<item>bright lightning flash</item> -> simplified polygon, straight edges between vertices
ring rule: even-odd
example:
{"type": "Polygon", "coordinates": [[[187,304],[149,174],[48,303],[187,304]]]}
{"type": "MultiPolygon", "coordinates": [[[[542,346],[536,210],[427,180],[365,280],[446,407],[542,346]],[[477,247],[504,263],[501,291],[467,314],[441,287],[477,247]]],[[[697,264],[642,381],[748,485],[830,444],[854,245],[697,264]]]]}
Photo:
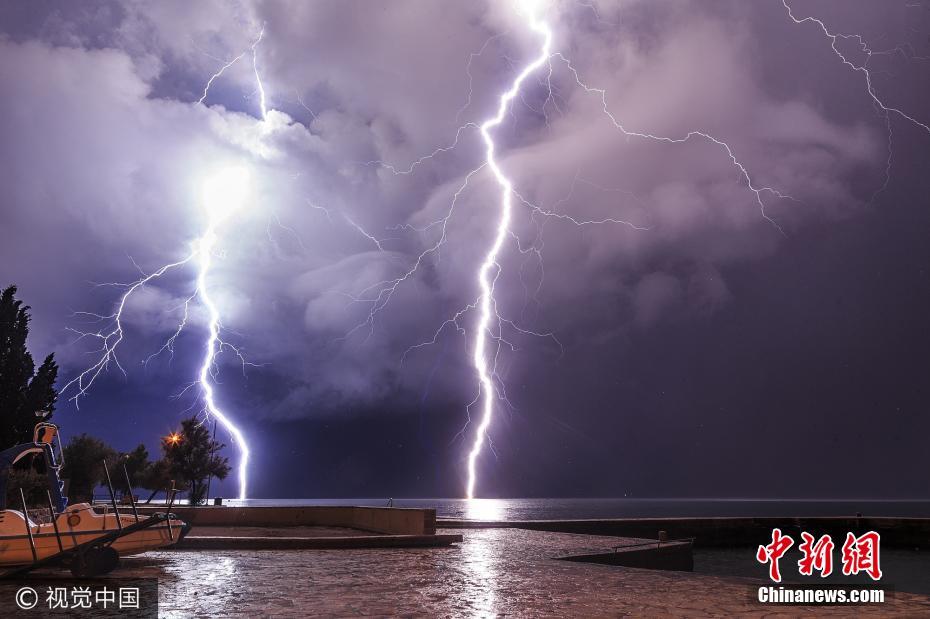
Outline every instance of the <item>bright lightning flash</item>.
{"type": "MultiPolygon", "coordinates": [[[[208,336],[197,382],[202,390],[205,414],[216,418],[230,434],[240,450],[241,456],[238,468],[239,498],[245,500],[247,488],[247,472],[250,450],[242,432],[216,404],[214,390],[217,356],[224,351],[233,351],[245,366],[246,362],[237,347],[221,339],[221,319],[219,310],[209,292],[208,279],[221,225],[247,204],[249,198],[250,178],[248,170],[242,167],[227,167],[207,178],[202,187],[202,206],[208,217],[208,224],[203,234],[193,242],[191,253],[182,260],[165,265],[129,284],[103,284],[125,288],[113,313],[107,316],[82,312],[78,314],[107,324],[101,331],[89,332],[70,329],[82,339],[87,338],[99,340],[101,344],[98,361],[76,376],[62,388],[62,394],[74,390],[70,399],[76,403],[85,395],[102,372],[107,370],[111,361],[125,376],[125,371],[117,358],[117,350],[124,337],[123,321],[126,308],[133,294],[172,270],[190,263],[198,265],[195,291],[183,302],[183,318],[174,333],[157,352],[146,359],[145,363],[166,351],[173,355],[175,341],[187,325],[190,303],[198,298],[208,313],[208,336]]],[[[173,434],[169,442],[176,441],[173,434]]]]}
{"type": "MultiPolygon", "coordinates": [[[[440,237],[420,253],[411,267],[397,278],[374,283],[349,299],[370,305],[367,318],[347,333],[347,337],[362,328],[372,329],[376,315],[385,308],[400,285],[412,277],[429,256],[438,254],[447,237],[447,228],[455,210],[457,200],[466,189],[471,178],[485,168],[489,169],[500,187],[500,208],[493,240],[476,273],[480,295],[442,323],[431,339],[409,347],[404,356],[416,349],[436,343],[441,332],[451,325],[464,335],[466,331],[459,321],[466,313],[477,310],[479,314],[472,361],[478,378],[478,394],[468,406],[469,420],[472,406],[480,404],[480,418],[468,456],[466,496],[471,499],[475,497],[476,464],[486,441],[490,446],[489,428],[494,416],[495,397],[510,405],[504,383],[497,374],[497,363],[502,347],[516,348],[504,338],[503,329],[505,325],[521,334],[549,338],[561,348],[561,344],[554,334],[531,331],[500,315],[495,296],[495,288],[502,270],[499,258],[508,237],[515,239],[519,253],[534,253],[542,264],[541,245],[524,247],[518,235],[510,227],[514,206],[525,207],[535,216],[554,219],[576,226],[619,224],[638,231],[649,231],[648,227],[612,217],[595,220],[585,220],[531,203],[520,192],[497,162],[494,135],[518,100],[528,106],[521,91],[529,77],[545,66],[549,69],[542,83],[548,86],[548,97],[541,110],[531,109],[546,116],[545,106],[559,98],[552,82],[554,60],[563,65],[577,86],[600,101],[604,116],[615,130],[626,138],[675,145],[693,141],[702,141],[719,150],[737,171],[738,182],[750,191],[763,219],[784,235],[780,225],[766,214],[767,198],[795,200],[775,188],[758,185],[728,142],[704,131],[692,130],[678,136],[665,136],[627,128],[610,110],[606,90],[587,85],[568,57],[553,48],[553,30],[539,17],[541,0],[517,0],[517,10],[527,29],[541,39],[538,54],[525,64],[499,99],[496,114],[482,123],[466,122],[457,129],[454,140],[405,166],[390,164],[380,160],[370,161],[365,165],[379,165],[396,176],[413,174],[415,169],[433,159],[457,148],[464,133],[475,128],[479,132],[485,147],[484,162],[466,175],[453,195],[449,208],[445,215],[423,227],[400,225],[394,227],[424,233],[436,228],[440,237]]],[[[457,118],[469,107],[472,92],[471,61],[486,49],[491,39],[478,51],[467,58],[468,96],[457,118]]],[[[577,182],[586,182],[576,172],[572,190],[577,182]]],[[[601,191],[613,190],[592,184],[601,191]]],[[[567,202],[570,193],[556,204],[567,202]]],[[[596,11],[594,5],[581,4],[596,11]]]]}
{"type": "MultiPolygon", "coordinates": [[[[526,27],[542,39],[538,55],[522,68],[507,91],[501,95],[496,115],[482,123],[479,129],[486,148],[485,165],[491,170],[501,189],[500,216],[493,242],[478,271],[480,294],[477,304],[480,313],[477,330],[473,361],[479,380],[479,394],[475,402],[481,402],[481,417],[468,458],[466,496],[470,499],[475,497],[476,462],[488,437],[488,429],[493,418],[495,393],[499,393],[506,403],[504,386],[494,382],[497,356],[504,341],[500,334],[501,325],[509,322],[498,314],[494,293],[497,280],[501,272],[498,256],[508,236],[515,236],[510,227],[514,195],[522,205],[543,216],[567,220],[575,225],[618,223],[640,230],[646,229],[621,220],[579,221],[569,216],[547,211],[525,200],[499,166],[495,158],[495,144],[491,131],[500,125],[528,77],[544,66],[548,66],[549,99],[554,96],[551,81],[554,58],[564,64],[578,86],[587,93],[597,95],[603,107],[603,113],[617,131],[626,137],[671,144],[679,144],[695,140],[703,140],[722,150],[732,165],[738,170],[741,180],[753,194],[763,218],[784,234],[780,226],[766,214],[765,195],[780,199],[794,199],[771,187],[755,185],[745,165],[736,156],[727,142],[703,131],[693,130],[681,136],[666,136],[627,129],[608,108],[606,90],[587,85],[569,59],[560,52],[552,50],[553,34],[549,25],[537,16],[538,0],[519,0],[518,11],[525,21],[526,27]],[[496,324],[496,331],[492,330],[492,324],[496,324]]],[[[458,313],[451,322],[457,325],[458,313]]],[[[435,154],[449,149],[439,149],[435,154]]]]}
{"type": "Polygon", "coordinates": [[[223,170],[211,177],[203,185],[203,203],[209,217],[209,223],[206,232],[196,243],[199,266],[197,286],[201,300],[209,313],[208,337],[205,354],[199,373],[199,380],[208,414],[214,416],[233,437],[240,449],[241,455],[238,468],[239,498],[245,500],[247,491],[247,469],[250,451],[242,433],[216,404],[212,382],[217,355],[222,351],[224,344],[220,337],[220,314],[208,292],[207,279],[212,261],[213,249],[217,240],[217,229],[226,220],[244,206],[248,193],[250,176],[246,168],[232,167],[223,170]]]}
{"type": "MultiPolygon", "coordinates": [[[[495,156],[495,144],[491,132],[502,123],[512,102],[519,92],[522,84],[527,77],[547,62],[551,52],[552,34],[548,26],[535,18],[528,3],[523,3],[522,8],[527,17],[531,29],[543,37],[543,42],[539,55],[518,74],[507,91],[500,97],[497,114],[480,125],[480,132],[486,147],[486,163],[501,188],[501,210],[493,243],[478,271],[478,277],[481,294],[478,305],[480,314],[473,360],[480,381],[481,415],[474,442],[468,457],[467,499],[474,498],[476,461],[481,452],[493,414],[495,391],[489,364],[488,343],[492,319],[492,315],[497,316],[494,288],[502,269],[498,263],[498,256],[509,233],[512,209],[513,184],[498,165],[495,156]]],[[[496,349],[500,348],[500,339],[495,337],[496,349]]]]}
{"type": "MultiPolygon", "coordinates": [[[[221,314],[208,289],[208,279],[221,226],[249,203],[250,175],[246,167],[229,166],[208,177],[203,183],[201,201],[208,220],[205,232],[193,242],[191,252],[183,259],[163,266],[151,273],[142,273],[142,277],[128,284],[116,283],[100,284],[124,289],[113,312],[109,316],[78,311],[77,315],[105,325],[96,331],[82,331],[70,328],[80,339],[93,339],[100,342],[97,361],[66,384],[60,393],[75,392],[69,399],[77,405],[99,376],[113,364],[125,375],[125,371],[117,356],[117,350],[124,338],[124,312],[132,295],[168,272],[191,263],[198,265],[195,291],[183,302],[183,315],[177,328],[160,349],[144,361],[143,365],[166,351],[173,356],[175,342],[187,325],[191,303],[198,298],[208,314],[208,335],[197,381],[183,390],[199,384],[202,394],[205,415],[214,417],[229,432],[241,453],[238,469],[239,499],[246,499],[250,450],[242,432],[217,405],[214,386],[217,372],[217,357],[221,352],[232,351],[244,366],[249,364],[235,345],[222,340],[221,314]]],[[[268,112],[266,94],[258,67],[258,47],[264,36],[264,26],[249,48],[221,67],[207,82],[198,103],[203,104],[214,82],[250,52],[259,100],[262,128],[267,129],[268,112]]],[[[175,433],[166,439],[175,444],[179,439],[175,433]]]]}

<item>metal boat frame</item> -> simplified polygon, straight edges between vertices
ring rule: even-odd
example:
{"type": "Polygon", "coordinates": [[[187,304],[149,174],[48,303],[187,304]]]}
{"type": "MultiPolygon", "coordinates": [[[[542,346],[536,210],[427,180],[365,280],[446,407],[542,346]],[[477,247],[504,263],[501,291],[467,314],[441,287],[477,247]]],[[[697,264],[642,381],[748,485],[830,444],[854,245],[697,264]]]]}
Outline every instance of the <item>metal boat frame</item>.
{"type": "MultiPolygon", "coordinates": [[[[135,522],[123,527],[107,463],[103,462],[110,502],[112,506],[117,528],[83,543],[65,549],[56,518],[65,511],[67,500],[62,494],[63,486],[58,474],[63,463],[63,455],[57,458],[51,443],[58,434],[56,425],[45,422],[36,425],[34,434],[35,442],[21,444],[0,452],[0,510],[6,509],[6,489],[10,467],[25,456],[32,453],[43,453],[49,486],[46,492],[51,519],[59,551],[52,555],[39,559],[23,489],[19,488],[22,505],[22,513],[33,559],[32,563],[10,569],[0,574],[0,579],[19,577],[38,568],[61,565],[69,567],[75,576],[86,577],[101,575],[113,570],[118,566],[119,555],[111,546],[116,540],[162,523],[167,523],[169,539],[175,540],[175,533],[172,529],[171,520],[178,517],[170,513],[178,490],[172,488],[168,492],[167,512],[153,514],[141,520],[131,490],[128,496],[135,522]]],[[[128,489],[133,487],[124,463],[123,470],[128,489]]],[[[187,530],[180,530],[178,534],[181,538],[187,530]]],[[[59,454],[63,454],[59,437],[59,454]]]]}

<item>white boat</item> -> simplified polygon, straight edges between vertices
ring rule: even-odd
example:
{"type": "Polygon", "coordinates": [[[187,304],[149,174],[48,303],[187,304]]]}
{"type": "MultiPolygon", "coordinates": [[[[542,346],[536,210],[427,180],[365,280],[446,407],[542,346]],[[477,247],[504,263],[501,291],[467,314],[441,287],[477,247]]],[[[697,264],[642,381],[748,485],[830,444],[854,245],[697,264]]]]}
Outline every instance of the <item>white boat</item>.
{"type": "Polygon", "coordinates": [[[62,464],[60,441],[57,458],[53,445],[59,429],[53,424],[42,422],[36,426],[33,443],[24,443],[0,452],[0,566],[23,566],[28,570],[43,564],[62,564],[70,567],[76,575],[94,575],[108,572],[117,566],[119,557],[175,545],[191,528],[172,514],[137,515],[134,504],[131,513],[119,512],[111,493],[112,505],[69,504],[62,493],[63,484],[58,474],[62,464]],[[48,523],[36,523],[30,519],[25,505],[20,509],[10,509],[5,503],[10,467],[30,454],[43,455],[48,483],[48,509],[52,517],[48,523]]]}

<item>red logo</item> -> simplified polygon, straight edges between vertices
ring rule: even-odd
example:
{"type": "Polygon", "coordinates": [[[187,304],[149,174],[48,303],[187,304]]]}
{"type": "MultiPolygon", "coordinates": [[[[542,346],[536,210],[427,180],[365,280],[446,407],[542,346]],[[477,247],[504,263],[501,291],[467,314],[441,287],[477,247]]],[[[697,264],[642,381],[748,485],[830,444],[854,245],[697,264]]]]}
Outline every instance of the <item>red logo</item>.
{"type": "MultiPolygon", "coordinates": [[[[872,580],[877,581],[882,578],[879,553],[880,535],[874,531],[870,531],[858,537],[851,532],[847,533],[845,542],[842,547],[842,574],[846,576],[856,575],[864,571],[872,580]]],[[[835,545],[830,535],[822,535],[819,539],[807,532],[801,532],[801,543],[797,546],[802,555],[797,564],[801,576],[812,576],[816,570],[822,577],[826,577],[833,573],[833,552],[835,545]]],[[[771,580],[777,583],[782,580],[779,561],[795,543],[791,536],[783,534],[778,527],[772,530],[772,542],[766,545],[760,545],[757,550],[756,558],[759,563],[769,565],[769,575],[771,580]]]]}
{"type": "Polygon", "coordinates": [[[790,536],[783,536],[780,529],[774,528],[772,534],[772,542],[768,545],[758,547],[756,558],[761,564],[770,563],[769,570],[771,580],[775,582],[781,582],[781,575],[779,567],[779,560],[795,542],[790,536]]]}
{"type": "Polygon", "coordinates": [[[814,543],[814,536],[806,532],[801,532],[802,542],[798,547],[804,556],[798,561],[799,571],[801,575],[811,576],[815,569],[820,572],[821,577],[829,576],[833,570],[832,552],[834,545],[830,535],[824,535],[814,543]]]}
{"type": "Polygon", "coordinates": [[[857,538],[853,533],[847,533],[847,537],[842,549],[842,574],[847,575],[853,575],[863,572],[867,573],[873,580],[878,581],[882,576],[879,554],[880,536],[876,531],[870,531],[857,538]]]}

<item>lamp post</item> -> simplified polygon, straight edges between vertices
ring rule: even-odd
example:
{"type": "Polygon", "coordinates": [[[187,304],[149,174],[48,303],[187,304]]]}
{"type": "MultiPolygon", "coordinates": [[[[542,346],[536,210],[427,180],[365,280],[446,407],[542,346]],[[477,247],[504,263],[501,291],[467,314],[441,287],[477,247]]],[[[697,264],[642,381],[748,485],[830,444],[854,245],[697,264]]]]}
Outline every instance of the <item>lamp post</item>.
{"type": "MultiPolygon", "coordinates": [[[[215,441],[215,437],[217,425],[217,421],[218,420],[214,419],[214,425],[212,437],[211,441],[210,458],[212,465],[212,459],[214,455],[216,442],[215,441]]],[[[212,471],[208,478],[208,482],[206,492],[206,501],[209,505],[210,495],[210,491],[212,479],[212,471]]]]}

